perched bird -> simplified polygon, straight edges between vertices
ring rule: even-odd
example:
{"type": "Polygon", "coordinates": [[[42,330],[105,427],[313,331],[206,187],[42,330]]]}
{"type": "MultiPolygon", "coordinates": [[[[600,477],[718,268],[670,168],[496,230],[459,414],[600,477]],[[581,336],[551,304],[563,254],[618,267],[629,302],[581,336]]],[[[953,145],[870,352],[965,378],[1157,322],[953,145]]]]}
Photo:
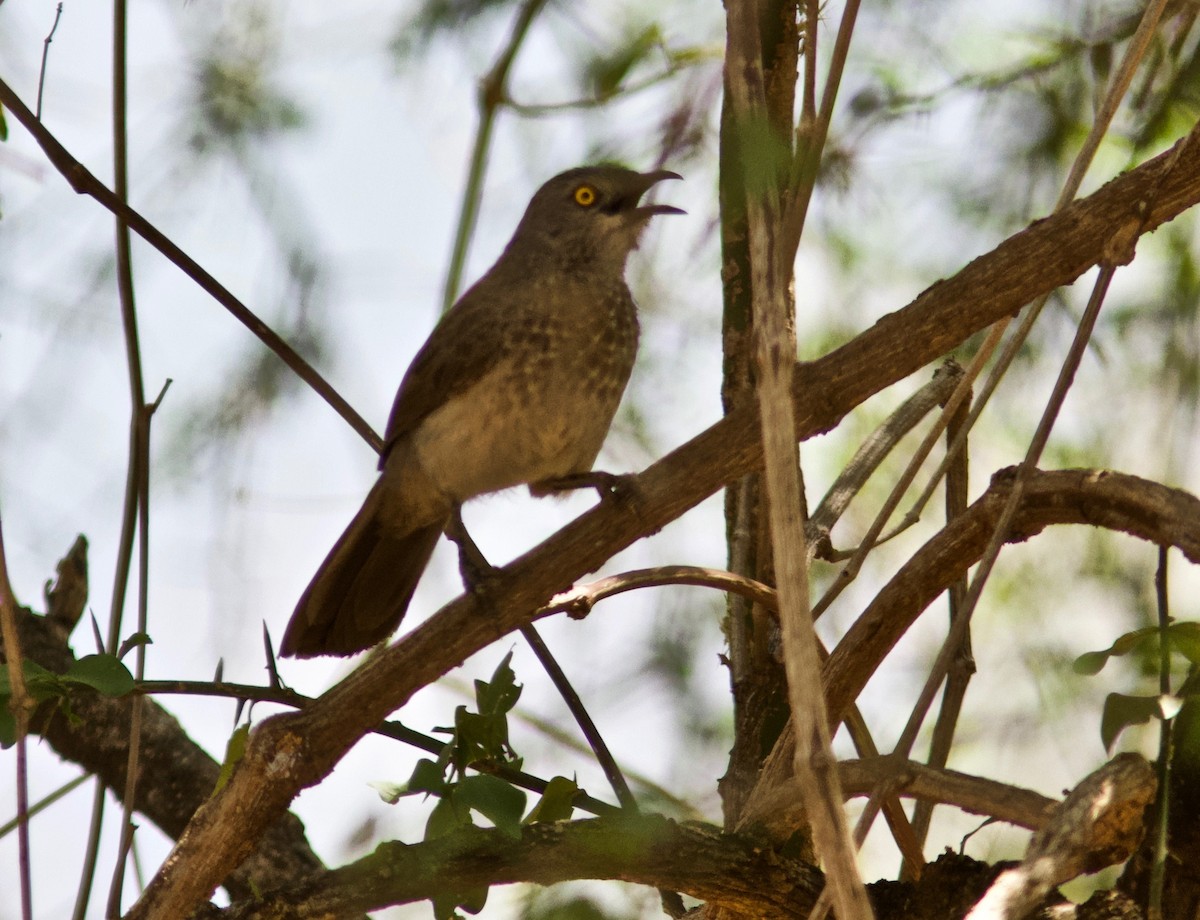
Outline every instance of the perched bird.
{"type": "Polygon", "coordinates": [[[683,211],[672,206],[640,203],[643,194],[658,182],[680,176],[665,170],[642,174],[612,165],[572,169],[551,179],[537,191],[498,262],[442,317],[401,381],[387,425],[379,477],[356,516],[329,553],[299,601],[280,646],[283,656],[349,655],[387,638],[400,622],[437,541],[461,503],[476,496],[526,483],[535,495],[554,490],[555,483],[590,471],[609,429],[634,364],[639,329],[635,305],[624,279],[625,262],[652,216],[683,211]]]}

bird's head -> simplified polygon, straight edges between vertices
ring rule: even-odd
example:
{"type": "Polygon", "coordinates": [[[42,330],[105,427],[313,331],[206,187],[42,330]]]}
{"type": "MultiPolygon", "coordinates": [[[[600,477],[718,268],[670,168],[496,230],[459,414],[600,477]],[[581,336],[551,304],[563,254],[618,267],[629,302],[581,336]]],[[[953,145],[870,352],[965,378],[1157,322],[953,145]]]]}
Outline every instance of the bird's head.
{"type": "Polygon", "coordinates": [[[677,173],[665,170],[642,173],[615,166],[590,166],[569,170],[550,179],[535,193],[508,247],[535,247],[560,264],[587,266],[602,271],[622,271],[628,254],[637,246],[640,234],[652,216],[659,214],[684,213],[681,209],[668,205],[640,203],[643,195],[661,180],[681,178],[677,173]]]}

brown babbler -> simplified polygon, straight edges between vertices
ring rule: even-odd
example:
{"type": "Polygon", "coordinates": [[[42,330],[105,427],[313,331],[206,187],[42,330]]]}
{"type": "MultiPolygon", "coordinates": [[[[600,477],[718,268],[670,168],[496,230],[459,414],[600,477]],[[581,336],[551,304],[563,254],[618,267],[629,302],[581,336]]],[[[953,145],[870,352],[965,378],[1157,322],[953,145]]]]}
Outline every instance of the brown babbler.
{"type": "Polygon", "coordinates": [[[534,195],[510,242],[494,266],[445,314],[415,358],[401,382],[387,426],[378,479],[357,515],[331,550],[300,599],[280,645],[283,656],[349,655],[387,638],[399,624],[436,543],[463,502],[480,495],[527,483],[536,496],[587,478],[610,426],[634,364],[639,330],[636,307],[624,279],[625,263],[649,220],[657,214],[683,213],[673,206],[639,203],[643,194],[659,181],[680,176],[664,170],[642,174],[613,165],[568,170],[545,183],[534,195]]]}

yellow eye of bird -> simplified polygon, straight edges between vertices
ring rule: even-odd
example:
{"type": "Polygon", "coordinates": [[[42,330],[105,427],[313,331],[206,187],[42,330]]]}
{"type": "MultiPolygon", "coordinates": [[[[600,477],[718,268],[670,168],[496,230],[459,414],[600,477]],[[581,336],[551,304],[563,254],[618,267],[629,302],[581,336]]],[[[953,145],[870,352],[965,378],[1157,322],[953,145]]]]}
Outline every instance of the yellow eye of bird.
{"type": "Polygon", "coordinates": [[[585,207],[590,207],[597,201],[597,194],[594,188],[589,185],[580,185],[574,192],[573,197],[575,202],[579,205],[585,207]]]}

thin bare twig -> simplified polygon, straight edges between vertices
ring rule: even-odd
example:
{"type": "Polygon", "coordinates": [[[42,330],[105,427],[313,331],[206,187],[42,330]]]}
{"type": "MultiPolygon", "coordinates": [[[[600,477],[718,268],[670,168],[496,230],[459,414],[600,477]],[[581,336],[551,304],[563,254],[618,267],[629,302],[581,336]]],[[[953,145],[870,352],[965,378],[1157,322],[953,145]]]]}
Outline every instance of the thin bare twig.
{"type": "Polygon", "coordinates": [[[23,662],[16,618],[17,604],[8,576],[2,529],[0,527],[0,636],[3,640],[10,690],[9,705],[16,724],[16,768],[19,869],[22,920],[32,920],[31,856],[28,825],[30,816],[28,794],[28,768],[26,740],[31,712],[34,704],[27,691],[24,679],[23,662]]]}
{"type": "MultiPolygon", "coordinates": [[[[148,636],[149,507],[150,422],[172,381],[168,379],[154,402],[136,408],[138,485],[138,530],[139,542],[138,615],[137,633],[143,637],[148,636]]],[[[120,841],[109,901],[109,915],[115,917],[120,914],[120,895],[123,889],[125,861],[132,846],[135,828],[133,817],[136,807],[143,717],[143,696],[137,695],[131,708],[129,753],[127,763],[120,841]]],[[[145,674],[146,641],[140,641],[135,648],[135,679],[143,681],[145,674]]]]}
{"type": "Polygon", "coordinates": [[[962,377],[934,424],[910,459],[908,464],[879,510],[850,561],[842,569],[813,609],[814,618],[821,616],[856,576],[866,556],[879,542],[880,533],[919,471],[929,453],[937,442],[953,415],[969,396],[972,383],[981,372],[992,352],[999,343],[1006,319],[994,325],[962,377]]]}
{"type": "Polygon", "coordinates": [[[376,451],[381,449],[382,441],[377,433],[319,373],[272,329],[178,246],[142,215],[124,202],[102,183],[68,152],[48,130],[37,121],[33,114],[6,82],[0,79],[0,101],[31,134],[55,167],[78,193],[92,197],[108,210],[124,219],[130,228],[181,270],[241,322],[322,398],[376,451]]]}
{"type": "Polygon", "coordinates": [[[545,6],[548,0],[525,0],[518,13],[508,40],[489,72],[481,81],[479,92],[479,123],[468,168],[468,174],[443,294],[443,312],[453,305],[460,289],[471,239],[475,231],[496,114],[507,96],[507,82],[512,66],[534,20],[545,6]]]}
{"type": "MultiPolygon", "coordinates": [[[[1037,463],[1084,352],[1115,269],[1111,266],[1105,266],[1095,284],[1091,298],[1041,420],[1016,479],[987,549],[981,559],[958,616],[953,622],[913,707],[908,720],[893,751],[894,756],[907,758],[936,693],[965,639],[973,611],[1018,509],[1025,482],[1037,463]]],[[[873,796],[863,813],[862,820],[869,823],[878,813],[879,803],[873,796]]]]}
{"type": "MultiPolygon", "coordinates": [[[[943,692],[941,707],[934,727],[927,764],[940,770],[947,765],[966,692],[975,668],[968,631],[948,677],[943,692]]],[[[945,498],[947,524],[951,524],[968,508],[968,470],[967,451],[959,451],[947,474],[945,498]]],[[[912,823],[913,829],[922,847],[927,837],[934,806],[932,802],[921,800],[914,805],[912,823]]],[[[968,587],[965,575],[951,586],[947,593],[951,623],[959,616],[968,587]]],[[[924,858],[916,860],[905,857],[901,869],[901,878],[918,879],[924,867],[924,858]]],[[[948,443],[954,441],[968,414],[965,402],[948,425],[946,432],[948,443]]]]}
{"type": "Polygon", "coordinates": [[[39,72],[38,86],[35,112],[38,122],[42,117],[42,107],[45,78],[47,70],[49,49],[63,12],[63,2],[58,2],[54,20],[51,28],[44,40],[41,62],[39,72]]]}
{"type": "MultiPolygon", "coordinates": [[[[859,8],[859,0],[847,0],[836,37],[824,88],[820,109],[809,130],[805,130],[808,126],[802,122],[786,206],[779,232],[783,252],[794,254],[798,248],[833,116],[833,112],[859,8]]],[[[815,35],[815,19],[812,28],[815,35]]]]}
{"type": "Polygon", "coordinates": [[[635,799],[624,776],[586,708],[563,670],[546,645],[540,634],[532,624],[521,626],[521,632],[545,670],[577,722],[619,802],[621,807],[635,813],[639,810],[635,799]]]}

